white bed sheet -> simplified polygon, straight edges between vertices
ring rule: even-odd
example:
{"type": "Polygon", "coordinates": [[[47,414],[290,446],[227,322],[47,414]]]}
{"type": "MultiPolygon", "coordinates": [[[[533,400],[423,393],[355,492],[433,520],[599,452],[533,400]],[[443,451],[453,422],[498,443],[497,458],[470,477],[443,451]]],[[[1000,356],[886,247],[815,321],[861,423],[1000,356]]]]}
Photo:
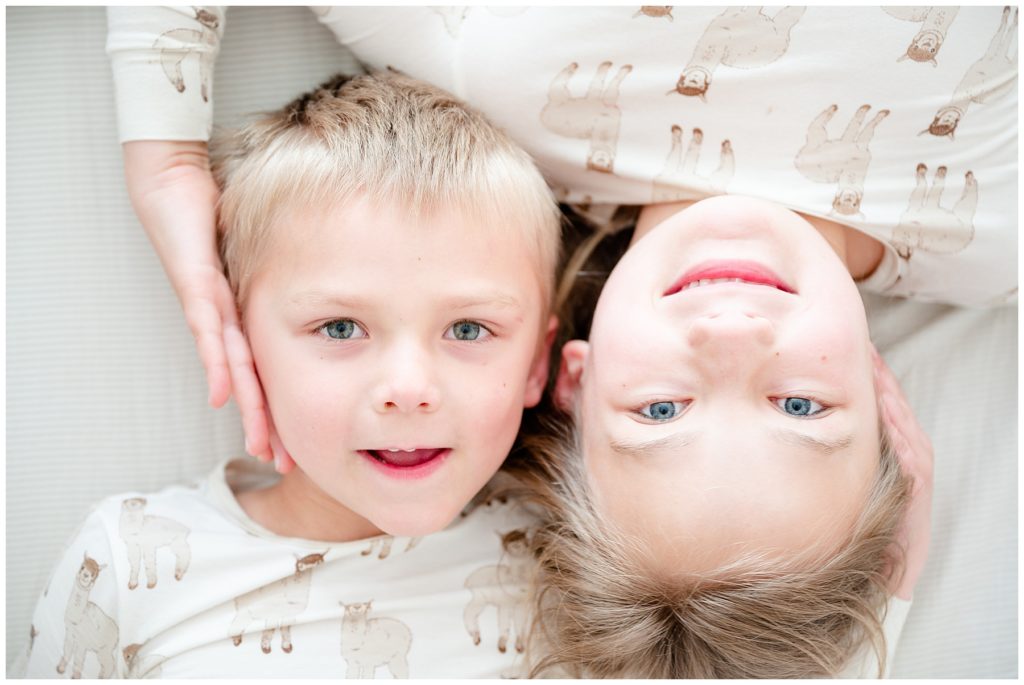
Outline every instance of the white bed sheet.
{"type": "MultiPolygon", "coordinates": [[[[242,453],[242,435],[234,407],[214,412],[205,405],[205,380],[174,295],[129,205],[123,185],[109,65],[104,52],[105,14],[97,7],[7,8],[7,606],[7,665],[26,648],[31,611],[54,560],[93,500],[127,489],[148,490],[203,474],[224,456],[242,453]]],[[[932,553],[895,656],[894,677],[1017,677],[1017,447],[1017,307],[969,310],[868,296],[875,341],[895,371],[937,449],[932,553]]],[[[336,71],[353,68],[351,58],[305,8],[232,8],[215,80],[218,123],[228,123],[245,113],[276,107],[336,71]]]]}

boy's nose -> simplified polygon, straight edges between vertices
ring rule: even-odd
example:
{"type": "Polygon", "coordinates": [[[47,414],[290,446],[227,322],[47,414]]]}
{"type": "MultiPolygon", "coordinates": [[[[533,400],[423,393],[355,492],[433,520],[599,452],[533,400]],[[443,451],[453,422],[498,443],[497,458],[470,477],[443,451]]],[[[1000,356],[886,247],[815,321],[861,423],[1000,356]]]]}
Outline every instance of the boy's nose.
{"type": "Polygon", "coordinates": [[[425,360],[416,355],[402,355],[406,358],[392,360],[373,394],[374,409],[380,413],[390,413],[431,412],[437,410],[440,404],[440,390],[432,378],[429,367],[425,360]]]}

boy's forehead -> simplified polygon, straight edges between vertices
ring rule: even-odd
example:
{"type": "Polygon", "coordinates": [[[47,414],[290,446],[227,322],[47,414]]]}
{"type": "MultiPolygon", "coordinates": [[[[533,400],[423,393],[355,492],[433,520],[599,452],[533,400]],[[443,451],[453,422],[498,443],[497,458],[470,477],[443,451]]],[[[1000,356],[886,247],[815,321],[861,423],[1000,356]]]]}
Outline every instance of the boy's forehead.
{"type": "Polygon", "coordinates": [[[533,241],[519,231],[509,230],[506,220],[485,221],[466,209],[419,209],[400,203],[390,207],[360,199],[348,202],[283,208],[271,223],[261,256],[252,268],[253,284],[263,280],[278,294],[303,292],[305,302],[330,299],[330,292],[369,293],[365,299],[375,299],[373,291],[398,292],[401,281],[420,282],[424,289],[413,293],[414,298],[441,293],[453,301],[465,298],[462,291],[469,289],[496,302],[511,301],[524,310],[545,309],[553,277],[545,275],[546,268],[533,241]]]}
{"type": "Polygon", "coordinates": [[[284,258],[301,264],[329,259],[359,260],[365,255],[390,261],[412,256],[417,262],[457,254],[476,260],[498,261],[507,260],[528,261],[531,268],[521,275],[535,282],[540,275],[542,282],[553,279],[541,249],[541,241],[537,233],[524,227],[524,222],[508,214],[487,214],[472,205],[432,206],[417,206],[409,202],[386,203],[363,197],[356,197],[343,201],[313,205],[296,205],[282,208],[270,224],[261,271],[284,258]],[[415,250],[415,255],[405,254],[415,250]]]}

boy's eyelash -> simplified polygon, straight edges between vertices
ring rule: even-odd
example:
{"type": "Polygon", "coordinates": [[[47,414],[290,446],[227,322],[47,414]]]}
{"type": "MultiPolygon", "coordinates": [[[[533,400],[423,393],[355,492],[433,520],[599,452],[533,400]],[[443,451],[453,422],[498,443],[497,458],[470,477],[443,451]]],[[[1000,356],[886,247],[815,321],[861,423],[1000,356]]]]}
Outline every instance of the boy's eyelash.
{"type": "MultiPolygon", "coordinates": [[[[349,321],[366,333],[365,337],[370,337],[366,327],[357,320],[347,317],[340,317],[327,320],[321,322],[313,325],[309,330],[309,334],[315,337],[329,337],[324,334],[324,329],[331,324],[343,321],[349,321]]],[[[468,319],[461,319],[448,324],[444,331],[449,331],[455,326],[461,323],[469,323],[477,325],[482,329],[487,332],[488,336],[485,340],[467,340],[459,342],[482,343],[492,337],[499,337],[495,328],[480,321],[468,319]]]]}
{"type": "Polygon", "coordinates": [[[446,327],[445,332],[450,331],[459,324],[464,323],[468,323],[478,325],[483,330],[487,332],[487,337],[482,340],[477,339],[471,340],[460,340],[457,342],[466,343],[470,343],[483,344],[493,337],[497,337],[497,334],[493,328],[478,320],[466,319],[461,319],[451,323],[446,327]]]}
{"type": "Polygon", "coordinates": [[[350,321],[365,333],[365,337],[369,337],[367,327],[357,320],[350,317],[337,317],[320,322],[312,325],[309,334],[314,337],[321,337],[338,342],[346,342],[346,340],[332,338],[326,334],[324,329],[331,324],[346,321],[350,321]]]}

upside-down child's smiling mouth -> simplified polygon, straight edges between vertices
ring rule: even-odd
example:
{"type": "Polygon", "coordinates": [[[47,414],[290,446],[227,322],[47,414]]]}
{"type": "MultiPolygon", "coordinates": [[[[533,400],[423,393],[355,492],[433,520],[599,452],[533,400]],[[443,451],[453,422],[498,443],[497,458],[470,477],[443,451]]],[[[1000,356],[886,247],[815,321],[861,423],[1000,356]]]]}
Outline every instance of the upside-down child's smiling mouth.
{"type": "Polygon", "coordinates": [[[729,283],[770,287],[788,294],[796,294],[795,290],[785,282],[770,269],[756,262],[732,260],[717,260],[703,263],[689,270],[675,281],[664,293],[665,297],[687,290],[714,285],[729,283]]]}

